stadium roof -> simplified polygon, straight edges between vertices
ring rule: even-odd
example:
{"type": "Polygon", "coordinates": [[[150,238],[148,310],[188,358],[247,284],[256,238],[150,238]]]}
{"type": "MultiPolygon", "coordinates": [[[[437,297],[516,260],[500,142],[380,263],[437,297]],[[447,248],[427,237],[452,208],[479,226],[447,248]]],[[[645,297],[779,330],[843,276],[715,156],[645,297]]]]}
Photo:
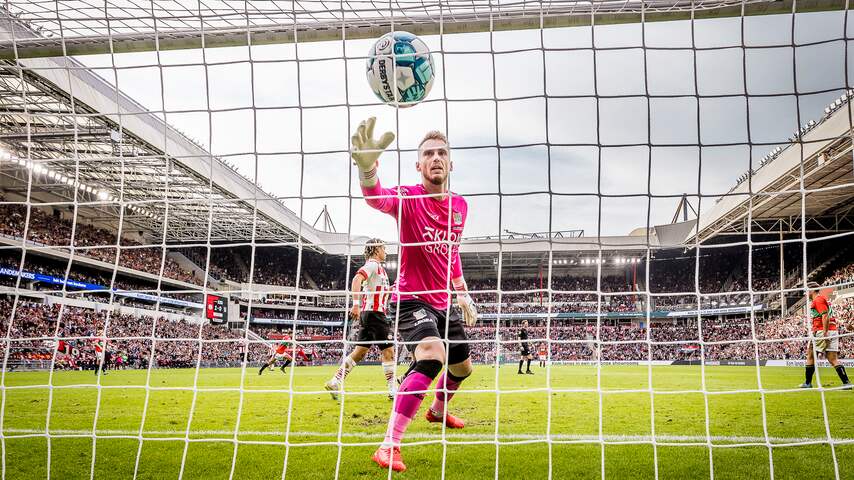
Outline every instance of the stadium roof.
{"type": "MultiPolygon", "coordinates": [[[[143,231],[152,242],[159,243],[164,233],[169,243],[204,243],[208,241],[246,241],[250,239],[283,242],[295,241],[300,237],[310,248],[331,253],[346,253],[348,236],[314,229],[276,199],[259,189],[252,180],[243,177],[216,157],[71,58],[35,58],[21,61],[0,63],[0,142],[12,155],[12,161],[0,162],[0,174],[6,190],[26,195],[32,183],[31,202],[66,203],[75,200],[95,223],[115,223],[121,213],[124,231],[143,231]]],[[[0,24],[0,38],[9,38],[8,24],[0,24]]]]}
{"type": "Polygon", "coordinates": [[[185,49],[266,44],[376,38],[394,28],[421,35],[545,28],[597,24],[682,20],[693,18],[710,18],[844,9],[846,3],[836,0],[798,0],[793,10],[793,0],[536,0],[445,0],[441,1],[399,0],[388,4],[362,0],[339,2],[308,0],[297,2],[235,2],[224,0],[194,2],[189,6],[179,1],[141,2],[133,0],[108,0],[94,3],[87,0],[46,1],[7,0],[3,6],[16,17],[45,35],[17,34],[15,42],[0,43],[0,59],[47,57],[101,53],[185,49]]]}
{"type": "Polygon", "coordinates": [[[818,122],[812,122],[794,134],[786,148],[779,147],[763,161],[762,165],[750,174],[744,176],[733,189],[700,215],[698,228],[685,241],[691,245],[696,235],[701,242],[722,233],[764,232],[800,232],[805,225],[807,232],[827,233],[854,230],[854,177],[852,155],[852,115],[850,98],[854,95],[854,91],[843,95],[826,109],[824,117],[818,122]]]}

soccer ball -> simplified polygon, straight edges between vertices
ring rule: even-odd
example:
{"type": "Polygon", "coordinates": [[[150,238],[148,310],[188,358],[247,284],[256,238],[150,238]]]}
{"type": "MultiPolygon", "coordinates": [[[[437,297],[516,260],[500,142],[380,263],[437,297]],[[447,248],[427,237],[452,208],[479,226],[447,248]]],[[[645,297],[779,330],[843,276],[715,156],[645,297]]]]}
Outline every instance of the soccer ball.
{"type": "Polygon", "coordinates": [[[399,31],[385,34],[376,41],[369,52],[366,71],[368,82],[377,97],[387,104],[398,105],[403,108],[413,106],[426,98],[430,91],[434,80],[434,65],[432,56],[426,44],[419,37],[407,32],[399,31]],[[391,81],[392,76],[395,81],[391,81]]]}

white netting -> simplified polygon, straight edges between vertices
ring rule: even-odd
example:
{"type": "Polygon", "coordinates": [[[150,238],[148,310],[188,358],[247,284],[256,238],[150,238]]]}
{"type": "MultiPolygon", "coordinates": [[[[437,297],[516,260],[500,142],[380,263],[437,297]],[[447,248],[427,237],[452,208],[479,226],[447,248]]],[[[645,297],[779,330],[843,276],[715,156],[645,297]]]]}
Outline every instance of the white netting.
{"type": "MultiPolygon", "coordinates": [[[[470,203],[461,262],[482,321],[467,331],[475,373],[447,408],[473,420],[461,434],[443,426],[426,432],[414,422],[402,450],[414,475],[447,478],[471,471],[471,476],[563,478],[579,474],[566,459],[575,457],[592,478],[640,476],[669,479],[680,462],[696,475],[788,477],[802,471],[803,458],[817,458],[819,477],[847,478],[852,470],[841,461],[854,439],[844,419],[852,404],[832,369],[815,371],[815,393],[797,389],[806,345],[814,339],[805,287],[813,280],[828,290],[839,323],[841,358],[850,351],[854,314],[851,236],[854,225],[847,11],[812,2],[471,2],[374,4],[250,2],[65,2],[6,2],[0,43],[1,191],[0,264],[3,365],[0,434],[3,478],[101,475],[123,469],[134,478],[222,473],[262,478],[358,477],[368,468],[370,450],[382,441],[390,405],[377,367],[346,383],[336,404],[322,387],[357,341],[348,318],[350,280],[361,265],[366,237],[382,237],[390,244],[389,272],[396,273],[400,248],[449,247],[447,236],[403,247],[392,219],[367,207],[349,156],[351,135],[359,121],[372,115],[398,138],[382,158],[379,177],[384,186],[419,183],[413,167],[422,134],[436,128],[448,133],[455,163],[450,185],[470,203]],[[365,52],[375,37],[397,29],[410,29],[424,38],[436,60],[436,83],[427,100],[409,110],[378,105],[364,77],[365,52]],[[524,343],[534,358],[535,378],[516,377],[516,366],[524,343]],[[292,361],[280,376],[275,349],[281,344],[292,361]],[[647,466],[640,474],[624,467],[633,462],[647,466]],[[122,464],[116,445],[132,451],[122,464]],[[270,361],[272,374],[255,371],[270,361]]],[[[400,337],[395,341],[396,375],[405,372],[410,358],[400,337]]]]}

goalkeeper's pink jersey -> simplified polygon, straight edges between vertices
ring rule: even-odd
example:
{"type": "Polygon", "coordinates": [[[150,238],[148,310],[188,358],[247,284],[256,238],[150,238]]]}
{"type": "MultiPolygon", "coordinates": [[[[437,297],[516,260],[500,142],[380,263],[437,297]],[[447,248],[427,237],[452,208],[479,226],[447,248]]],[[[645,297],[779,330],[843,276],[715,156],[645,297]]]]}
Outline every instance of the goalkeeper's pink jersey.
{"type": "Polygon", "coordinates": [[[448,290],[453,291],[451,280],[463,275],[459,254],[459,245],[467,215],[467,204],[464,198],[451,192],[450,198],[440,199],[436,197],[414,197],[428,194],[423,185],[401,186],[390,188],[382,188],[379,182],[372,188],[361,187],[365,197],[383,197],[366,199],[369,206],[395,217],[398,223],[401,246],[397,284],[398,298],[393,295],[392,300],[420,299],[439,310],[447,309],[450,300],[448,290]]]}

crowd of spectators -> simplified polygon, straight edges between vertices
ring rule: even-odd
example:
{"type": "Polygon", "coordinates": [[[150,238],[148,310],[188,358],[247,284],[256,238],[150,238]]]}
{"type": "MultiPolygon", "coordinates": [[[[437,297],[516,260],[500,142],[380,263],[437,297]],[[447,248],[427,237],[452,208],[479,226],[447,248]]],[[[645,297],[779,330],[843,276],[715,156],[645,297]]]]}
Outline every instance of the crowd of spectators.
{"type": "MultiPolygon", "coordinates": [[[[24,236],[26,227],[26,239],[44,246],[74,247],[76,254],[114,264],[117,252],[117,232],[79,222],[74,223],[57,215],[50,216],[39,208],[31,208],[27,224],[27,208],[22,204],[0,204],[0,215],[5,219],[0,225],[0,234],[20,238],[24,236]]],[[[122,237],[118,264],[124,267],[157,275],[162,271],[164,277],[196,284],[200,283],[195,277],[195,272],[183,269],[173,260],[167,257],[164,262],[164,250],[159,247],[147,247],[127,237],[122,237]]]]}
{"type": "MultiPolygon", "coordinates": [[[[197,268],[182,269],[160,246],[143,246],[124,231],[121,240],[117,239],[118,228],[95,227],[84,221],[71,222],[53,208],[53,215],[40,208],[3,202],[0,206],[0,234],[16,237],[26,236],[28,240],[51,246],[73,247],[78,254],[112,263],[119,254],[119,265],[158,276],[163,268],[164,277],[200,284],[202,279],[197,270],[207,269],[212,277],[242,283],[251,280],[257,284],[304,288],[325,291],[344,289],[361,259],[354,258],[348,263],[346,258],[318,253],[308,249],[299,250],[290,245],[214,245],[207,247],[168,247],[187,257],[197,268]]],[[[552,278],[515,278],[506,275],[501,279],[502,304],[522,304],[548,300],[547,289],[557,292],[575,291],[592,293],[554,293],[551,301],[572,303],[596,301],[596,293],[629,293],[647,291],[656,294],[698,293],[702,295],[715,295],[739,291],[770,292],[780,289],[781,249],[786,277],[798,274],[803,262],[803,245],[794,241],[783,246],[762,244],[725,246],[706,245],[698,250],[682,250],[652,251],[648,260],[642,256],[637,263],[614,265],[607,259],[601,267],[581,264],[554,269],[552,278]],[[601,269],[601,278],[597,281],[597,273],[601,269]]],[[[821,242],[821,248],[810,249],[807,268],[813,268],[843,247],[844,239],[821,242]]],[[[686,309],[697,303],[688,296],[683,296],[680,301],[670,297],[659,297],[655,305],[686,309]]],[[[497,290],[496,279],[489,281],[469,279],[469,287],[479,290],[497,290]]],[[[625,300],[619,305],[609,305],[609,311],[623,311],[637,306],[633,300],[625,300]]],[[[495,293],[476,294],[479,303],[497,303],[498,299],[495,293]]],[[[717,298],[718,302],[737,304],[745,300],[744,294],[717,298]]],[[[846,272],[840,272],[837,280],[854,277],[854,265],[848,265],[846,272]]]]}
{"type": "MultiPolygon", "coordinates": [[[[49,305],[21,297],[13,307],[12,297],[0,297],[0,331],[9,335],[9,364],[35,360],[51,362],[56,338],[65,339],[73,348],[72,355],[56,355],[57,368],[94,366],[94,343],[99,338],[106,338],[108,349],[124,368],[147,368],[151,358],[157,368],[207,366],[239,366],[244,358],[244,348],[249,347],[248,362],[258,364],[269,356],[271,343],[257,341],[258,337],[279,341],[293,338],[310,356],[312,364],[334,364],[340,360],[344,345],[345,329],[338,326],[251,325],[249,336],[242,328],[230,329],[225,326],[142,315],[127,315],[108,310],[98,311],[71,306],[49,305]]],[[[802,314],[781,318],[756,319],[744,318],[714,318],[653,321],[648,328],[642,323],[612,320],[580,322],[576,321],[533,321],[527,330],[533,352],[546,349],[552,361],[573,361],[698,360],[802,359],[805,354],[808,323],[802,314]]],[[[482,323],[467,330],[473,360],[479,364],[518,359],[520,323],[503,321],[499,323],[482,323]]],[[[849,299],[835,303],[836,318],[840,321],[842,353],[854,351],[854,338],[848,336],[854,329],[854,300],[849,299]]],[[[330,320],[329,313],[305,311],[300,314],[300,319],[330,320]]],[[[376,360],[378,356],[375,348],[367,360],[376,360]]]]}
{"type": "Polygon", "coordinates": [[[840,268],[832,272],[822,283],[824,285],[846,285],[854,283],[854,263],[851,263],[840,268]]]}
{"type": "MultiPolygon", "coordinates": [[[[119,295],[111,295],[109,291],[110,286],[120,290],[145,293],[200,304],[204,302],[201,292],[176,291],[164,290],[165,285],[160,285],[160,292],[156,283],[120,274],[114,278],[107,272],[75,264],[69,272],[67,279],[103,287],[105,290],[79,290],[70,283],[66,289],[65,295],[71,298],[83,299],[100,303],[118,303],[152,309],[153,303],[119,295]]],[[[62,261],[38,257],[28,253],[23,270],[59,278],[65,278],[68,264],[62,261]]],[[[63,289],[61,285],[41,282],[22,278],[19,287],[23,289],[60,295],[63,289]]],[[[1,250],[0,255],[0,266],[17,269],[21,258],[20,252],[16,250],[1,250]]],[[[0,285],[12,287],[16,286],[17,278],[3,275],[0,279],[0,285]]],[[[166,303],[160,303],[161,310],[182,312],[186,309],[173,307],[166,303]]]]}

